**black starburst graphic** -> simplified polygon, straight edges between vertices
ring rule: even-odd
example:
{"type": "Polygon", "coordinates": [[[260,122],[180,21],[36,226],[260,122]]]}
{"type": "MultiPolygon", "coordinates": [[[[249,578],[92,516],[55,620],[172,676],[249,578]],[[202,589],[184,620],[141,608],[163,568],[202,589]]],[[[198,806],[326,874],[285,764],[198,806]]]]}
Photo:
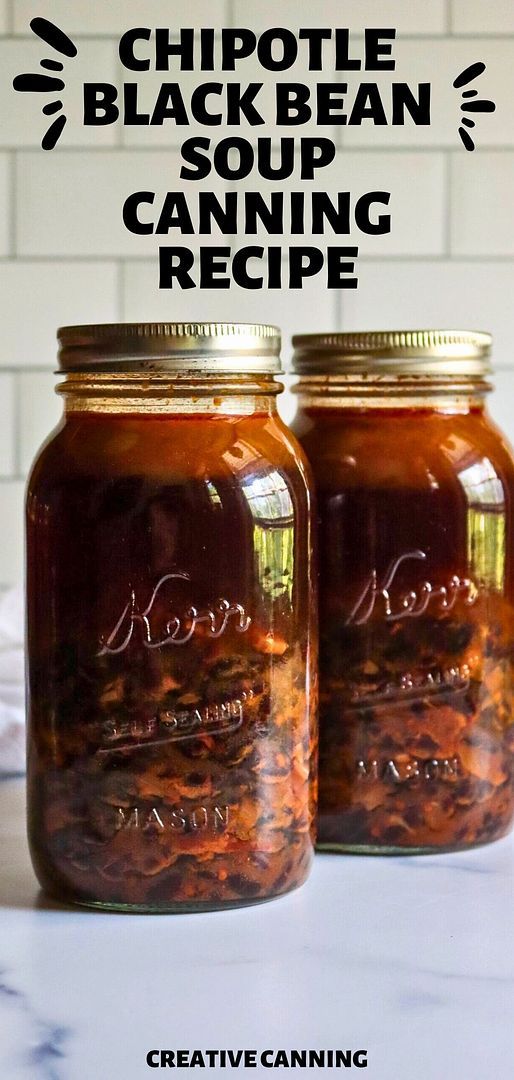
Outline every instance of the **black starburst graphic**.
{"type": "MultiPolygon", "coordinates": [[[[475,88],[462,91],[463,102],[461,106],[461,113],[493,113],[497,107],[493,101],[486,99],[478,99],[478,92],[475,88]]],[[[475,62],[462,71],[452,85],[457,89],[461,89],[483,74],[487,66],[481,62],[475,62]]],[[[459,135],[466,150],[471,152],[476,149],[474,140],[469,130],[475,128],[475,120],[467,116],[462,116],[459,131],[459,135]]]]}
{"type": "MultiPolygon", "coordinates": [[[[43,41],[52,47],[55,51],[68,58],[74,58],[77,54],[77,48],[70,38],[52,22],[40,17],[32,19],[30,26],[34,33],[43,41]]],[[[65,84],[62,78],[37,72],[18,75],[13,81],[14,90],[22,92],[37,92],[42,93],[59,92],[65,89],[65,84]]],[[[64,113],[53,121],[42,139],[42,147],[45,151],[54,149],[62,133],[67,122],[67,118],[64,113]]],[[[64,66],[61,61],[44,58],[40,63],[42,68],[54,72],[63,72],[64,66]]],[[[45,115],[50,116],[63,110],[63,102],[59,99],[45,105],[42,110],[45,115]]]]}

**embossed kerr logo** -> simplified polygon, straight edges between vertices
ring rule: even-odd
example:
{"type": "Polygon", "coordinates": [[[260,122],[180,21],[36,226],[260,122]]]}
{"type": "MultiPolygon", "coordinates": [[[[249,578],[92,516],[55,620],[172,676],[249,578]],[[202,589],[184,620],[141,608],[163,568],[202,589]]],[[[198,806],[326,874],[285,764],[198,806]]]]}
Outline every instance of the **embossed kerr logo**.
{"type": "Polygon", "coordinates": [[[190,575],[182,571],[163,575],[155,587],[147,604],[141,605],[134,588],[130,587],[129,598],[113,628],[101,641],[98,655],[118,654],[126,650],[138,630],[140,643],[147,649],[158,649],[168,646],[178,646],[187,644],[201,625],[205,625],[207,634],[211,638],[222,637],[230,623],[238,633],[245,633],[252,622],[241,604],[231,602],[224,598],[217,598],[208,607],[200,608],[193,605],[180,610],[173,596],[172,582],[191,581],[190,575]]]}
{"type": "MultiPolygon", "coordinates": [[[[129,598],[112,628],[100,641],[97,657],[122,654],[134,643],[148,650],[158,650],[175,646],[184,646],[200,631],[207,640],[218,639],[231,627],[239,634],[245,634],[252,623],[243,605],[221,597],[202,607],[179,600],[178,588],[182,591],[192,580],[188,573],[177,571],[163,575],[152,590],[148,602],[143,601],[134,588],[129,586],[129,598]]],[[[110,720],[103,724],[101,732],[101,745],[97,751],[99,755],[119,754],[174,741],[187,740],[207,735],[227,735],[237,730],[243,723],[245,706],[253,697],[253,690],[247,689],[225,700],[204,704],[200,702],[161,709],[147,718],[110,720]]]]}
{"type": "Polygon", "coordinates": [[[453,609],[459,598],[468,606],[475,604],[479,595],[479,587],[469,578],[462,578],[455,573],[445,584],[435,584],[425,579],[418,588],[403,593],[396,588],[396,580],[401,566],[410,560],[426,560],[427,556],[425,552],[417,549],[400,556],[392,561],[381,579],[376,569],[372,570],[363,588],[346,621],[346,626],[360,626],[366,624],[376,612],[389,622],[420,617],[429,609],[444,615],[453,609]]]}

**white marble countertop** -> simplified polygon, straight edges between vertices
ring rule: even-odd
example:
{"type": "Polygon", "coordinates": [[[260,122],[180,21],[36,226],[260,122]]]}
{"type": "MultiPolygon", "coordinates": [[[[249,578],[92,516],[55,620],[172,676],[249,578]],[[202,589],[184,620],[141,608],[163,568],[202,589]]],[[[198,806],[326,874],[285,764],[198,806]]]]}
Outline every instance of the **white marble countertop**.
{"type": "MultiPolygon", "coordinates": [[[[24,788],[21,779],[0,782],[0,1075],[3,1080],[138,1080],[147,1076],[205,1076],[200,1069],[149,1069],[145,1056],[150,1049],[368,1049],[368,1068],[349,1071],[378,1080],[509,1080],[514,1076],[514,843],[511,838],[469,853],[431,857],[377,858],[318,856],[309,882],[302,889],[273,903],[222,913],[175,916],[128,916],[60,907],[41,895],[30,866],[24,835],[24,788]]],[[[224,1070],[231,1076],[271,1075],[268,1068],[224,1070]]]]}

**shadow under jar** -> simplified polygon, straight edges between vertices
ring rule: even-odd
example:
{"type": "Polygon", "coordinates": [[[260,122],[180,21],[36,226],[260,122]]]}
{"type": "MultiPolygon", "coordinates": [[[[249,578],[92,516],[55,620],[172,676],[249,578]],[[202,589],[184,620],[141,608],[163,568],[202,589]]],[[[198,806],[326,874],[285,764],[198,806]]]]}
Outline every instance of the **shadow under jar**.
{"type": "Polygon", "coordinates": [[[427,852],[466,848],[492,841],[509,831],[514,811],[513,640],[514,568],[514,470],[511,451],[484,409],[491,339],[486,333],[410,331],[309,336],[294,338],[299,405],[295,429],[313,468],[319,509],[320,579],[320,752],[318,844],[321,850],[364,853],[427,852]]]}
{"type": "Polygon", "coordinates": [[[145,911],[188,911],[238,906],[269,899],[303,883],[313,855],[316,763],[316,699],[315,580],[311,570],[310,490],[304,454],[276,413],[280,337],[273,327],[218,324],[128,325],[66,328],[59,332],[64,418],[41,450],[30,476],[27,503],[28,671],[28,821],[33,864],[42,887],[60,899],[98,907],[145,911]]]}

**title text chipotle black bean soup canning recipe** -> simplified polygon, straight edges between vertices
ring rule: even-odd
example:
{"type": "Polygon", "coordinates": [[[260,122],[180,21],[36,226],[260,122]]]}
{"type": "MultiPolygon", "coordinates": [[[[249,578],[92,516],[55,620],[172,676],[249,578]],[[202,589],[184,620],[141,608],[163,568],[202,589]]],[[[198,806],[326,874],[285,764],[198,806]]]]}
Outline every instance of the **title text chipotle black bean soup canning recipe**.
{"type": "Polygon", "coordinates": [[[319,508],[320,558],[320,764],[319,847],[323,850],[371,853],[424,852],[464,848],[494,840],[510,829],[514,810],[513,763],[514,468],[510,449],[484,409],[491,339],[486,333],[411,331],[407,332],[311,335],[294,339],[300,406],[295,428],[313,467],[319,508]]]}
{"type": "Polygon", "coordinates": [[[244,905],[282,894],[305,881],[313,854],[316,769],[316,577],[312,563],[311,498],[304,453],[277,415],[280,336],[274,327],[207,323],[72,327],[59,331],[64,417],[41,450],[30,476],[27,501],[28,669],[28,817],[32,858],[41,885],[56,897],[88,905],[143,911],[201,910],[244,905]]]}

